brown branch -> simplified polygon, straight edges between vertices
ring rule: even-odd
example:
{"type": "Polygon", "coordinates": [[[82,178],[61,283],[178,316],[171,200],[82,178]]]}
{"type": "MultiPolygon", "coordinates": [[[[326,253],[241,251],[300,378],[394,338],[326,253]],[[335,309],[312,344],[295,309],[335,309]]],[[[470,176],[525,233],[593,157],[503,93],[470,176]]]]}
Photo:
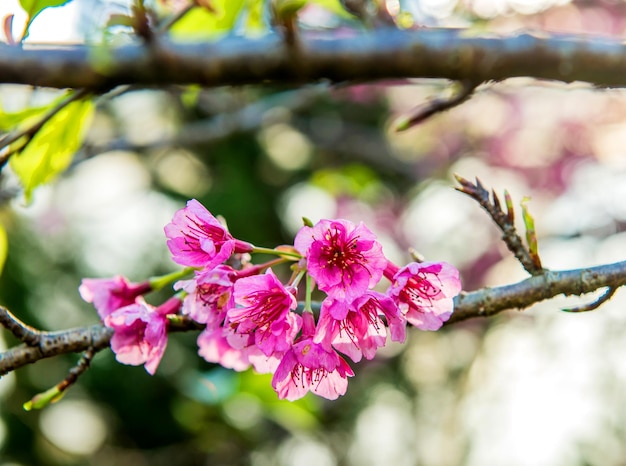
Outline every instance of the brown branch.
{"type": "Polygon", "coordinates": [[[598,308],[603,304],[610,300],[618,289],[614,287],[609,287],[599,298],[592,302],[588,304],[575,307],[562,309],[563,312],[577,313],[586,312],[594,310],[598,308]]]}
{"type": "Polygon", "coordinates": [[[11,331],[12,334],[22,342],[30,346],[36,346],[39,342],[41,338],[41,332],[38,330],[26,324],[20,320],[6,308],[4,306],[0,306],[0,325],[11,331]]]}
{"type": "Polygon", "coordinates": [[[294,62],[292,53],[279,35],[273,34],[253,39],[229,37],[219,41],[190,44],[174,43],[165,39],[150,47],[143,44],[125,45],[111,50],[104,66],[93,57],[100,56],[93,47],[82,45],[75,46],[22,48],[0,45],[0,83],[12,83],[62,88],[108,89],[121,84],[157,85],[194,83],[206,86],[215,86],[273,82],[288,83],[316,82],[323,78],[335,82],[409,78],[440,78],[477,83],[523,76],[567,82],[583,81],[602,86],[626,86],[626,44],[620,39],[562,36],[536,37],[528,34],[506,37],[469,37],[464,31],[444,29],[401,31],[393,29],[382,29],[344,37],[328,35],[323,37],[301,34],[298,59],[294,62]]]}
{"type": "MultiPolygon", "coordinates": [[[[34,347],[26,344],[18,345],[0,353],[0,376],[4,375],[26,365],[47,358],[64,354],[83,352],[91,350],[95,353],[109,346],[114,331],[100,323],[89,326],[53,332],[37,331],[39,335],[39,341],[34,347]]],[[[186,317],[182,317],[178,322],[170,323],[169,330],[175,332],[194,330],[200,330],[205,327],[186,317]]],[[[7,319],[2,315],[10,312],[4,308],[0,307],[0,317],[7,319]]]]}
{"type": "Polygon", "coordinates": [[[57,385],[59,392],[63,392],[73,385],[77,380],[90,366],[91,362],[93,358],[97,352],[105,348],[101,348],[97,350],[92,346],[85,351],[76,365],[70,369],[68,376],[62,381],[57,385]]]}
{"type": "Polygon", "coordinates": [[[108,347],[113,331],[102,324],[95,324],[91,326],[53,332],[40,332],[40,339],[36,347],[23,344],[13,347],[0,354],[0,376],[4,375],[25,365],[47,358],[63,354],[87,351],[91,346],[97,351],[108,347]]]}
{"type": "Polygon", "coordinates": [[[261,99],[236,111],[221,114],[210,119],[197,121],[182,127],[174,135],[143,144],[132,143],[125,139],[117,139],[101,145],[87,145],[82,148],[77,161],[94,156],[98,153],[115,150],[147,150],[175,146],[189,146],[211,144],[217,143],[237,134],[252,132],[264,125],[282,122],[290,116],[284,112],[274,112],[277,107],[293,111],[298,111],[311,105],[321,97],[328,94],[329,86],[324,84],[301,88],[297,90],[281,92],[261,99]]]}
{"type": "Polygon", "coordinates": [[[544,272],[539,259],[538,255],[534,254],[523,244],[522,239],[517,232],[514,223],[514,214],[511,200],[507,192],[505,195],[507,210],[506,214],[502,209],[500,201],[494,190],[491,195],[478,179],[473,183],[456,174],[455,177],[461,186],[456,188],[459,191],[466,194],[479,203],[501,230],[503,234],[502,239],[510,250],[522,265],[526,271],[532,275],[537,275],[544,272]]]}
{"type": "Polygon", "coordinates": [[[605,287],[617,288],[626,285],[626,260],[618,263],[565,271],[546,271],[541,275],[537,275],[515,284],[491,288],[486,288],[471,292],[462,292],[455,300],[455,310],[448,324],[454,323],[474,317],[488,317],[509,309],[524,309],[536,303],[562,294],[567,295],[581,295],[605,287]]]}
{"type": "Polygon", "coordinates": [[[469,99],[473,94],[478,85],[470,82],[461,82],[461,88],[456,94],[451,97],[445,98],[437,97],[417,106],[407,115],[402,117],[395,128],[398,132],[407,130],[425,121],[429,118],[437,114],[442,113],[455,107],[460,105],[469,99]]]}
{"type": "MultiPolygon", "coordinates": [[[[455,310],[447,325],[475,317],[488,317],[509,309],[524,309],[536,303],[562,294],[569,295],[581,295],[605,287],[616,288],[626,285],[626,261],[618,263],[565,271],[546,271],[543,275],[534,276],[517,283],[500,287],[486,288],[471,292],[464,292],[455,299],[455,310]]],[[[95,324],[89,327],[53,332],[40,332],[41,340],[37,346],[19,345],[0,353],[0,376],[24,366],[42,359],[63,354],[88,351],[91,347],[96,352],[109,346],[112,330],[101,324],[95,324]]],[[[200,330],[204,327],[184,317],[176,321],[170,322],[170,331],[174,332],[196,330],[200,330]]],[[[0,314],[6,309],[0,307],[0,314]]]]}

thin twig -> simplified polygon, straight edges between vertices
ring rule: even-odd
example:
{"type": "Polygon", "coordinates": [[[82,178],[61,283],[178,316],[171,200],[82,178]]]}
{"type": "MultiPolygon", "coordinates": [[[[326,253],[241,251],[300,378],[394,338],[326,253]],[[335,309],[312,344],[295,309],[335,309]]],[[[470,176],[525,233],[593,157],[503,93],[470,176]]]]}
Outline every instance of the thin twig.
{"type": "Polygon", "coordinates": [[[434,115],[444,112],[463,103],[471,97],[479,84],[468,81],[461,82],[461,88],[456,94],[451,97],[445,98],[438,97],[432,99],[425,103],[419,105],[410,111],[408,115],[402,117],[396,125],[396,132],[404,131],[413,127],[423,122],[434,115]]]}
{"type": "Polygon", "coordinates": [[[135,34],[141,38],[147,45],[151,45],[154,41],[155,36],[150,26],[150,20],[148,16],[148,12],[146,8],[143,0],[135,0],[131,6],[132,16],[132,24],[135,34]]]}
{"type": "Polygon", "coordinates": [[[26,138],[22,145],[6,152],[0,156],[0,169],[2,169],[12,155],[24,149],[41,128],[60,111],[68,105],[85,97],[89,92],[85,88],[74,92],[51,109],[40,119],[35,123],[27,128],[11,132],[0,138],[0,150],[5,147],[23,138],[26,138]]]}
{"type": "Polygon", "coordinates": [[[17,338],[22,342],[30,346],[35,346],[39,344],[41,336],[41,332],[38,330],[24,323],[13,314],[4,306],[0,306],[0,324],[7,329],[17,338]]]}
{"type": "Polygon", "coordinates": [[[113,150],[145,150],[176,146],[190,146],[216,143],[237,134],[255,131],[262,126],[282,122],[290,117],[290,112],[276,112],[277,107],[294,112],[310,106],[321,97],[328,94],[329,88],[328,84],[319,84],[295,90],[273,94],[235,111],[221,114],[206,120],[200,120],[182,127],[175,135],[144,144],[133,144],[125,139],[114,140],[102,146],[84,146],[77,160],[88,158],[98,153],[113,150]]]}
{"type": "Polygon", "coordinates": [[[83,374],[90,366],[90,364],[95,354],[103,348],[96,349],[93,347],[89,347],[83,354],[78,362],[69,372],[68,376],[62,381],[57,385],[59,392],[63,392],[76,382],[79,376],[83,374]]]}
{"type": "Polygon", "coordinates": [[[527,272],[534,276],[545,272],[541,265],[539,259],[532,256],[528,248],[524,246],[522,239],[519,235],[512,220],[514,218],[512,207],[508,195],[506,200],[507,208],[507,213],[503,211],[498,197],[495,192],[489,193],[478,179],[473,183],[458,175],[454,175],[461,186],[455,189],[466,194],[479,203],[487,212],[503,233],[502,238],[508,248],[515,256],[527,272]]]}
{"type": "Polygon", "coordinates": [[[606,302],[610,300],[618,289],[615,287],[609,287],[599,298],[592,302],[588,304],[575,307],[562,309],[562,311],[572,313],[578,313],[591,311],[596,309],[606,302]]]}

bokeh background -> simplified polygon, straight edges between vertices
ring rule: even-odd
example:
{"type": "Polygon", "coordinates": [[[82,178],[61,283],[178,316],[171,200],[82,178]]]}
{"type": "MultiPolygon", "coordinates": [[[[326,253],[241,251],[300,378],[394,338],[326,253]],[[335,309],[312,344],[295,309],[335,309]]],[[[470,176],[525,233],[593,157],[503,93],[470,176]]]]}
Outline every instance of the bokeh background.
{"type": "MultiPolygon", "coordinates": [[[[98,315],[76,292],[82,278],[122,274],[136,281],[176,269],[165,245],[163,227],[190,197],[227,219],[232,234],[258,245],[289,244],[305,215],[311,219],[338,217],[365,222],[382,240],[386,254],[398,263],[409,261],[408,247],[414,247],[429,260],[447,260],[461,269],[465,290],[516,282],[526,276],[499,239],[499,233],[476,203],[454,190],[453,173],[480,180],[500,193],[507,188],[516,203],[530,195],[544,267],[564,270],[626,259],[626,96],[621,89],[599,90],[587,85],[517,79],[483,85],[469,102],[405,132],[395,133],[393,124],[427,99],[450,92],[448,81],[412,80],[347,86],[280,87],[125,89],[113,98],[101,100],[86,142],[69,171],[57,182],[37,190],[32,203],[26,206],[8,169],[2,172],[0,220],[9,232],[10,251],[0,282],[0,302],[34,327],[55,330],[95,323],[98,315]]],[[[555,466],[624,464],[626,449],[626,354],[624,294],[620,293],[595,312],[573,315],[560,310],[595,298],[555,298],[523,312],[511,311],[490,319],[474,319],[434,333],[411,331],[406,345],[388,345],[375,360],[359,363],[345,397],[331,402],[310,395],[294,403],[278,400],[267,376],[225,370],[197,358],[194,333],[172,335],[163,362],[153,378],[141,367],[120,366],[108,350],[97,355],[90,369],[60,402],[41,411],[25,412],[21,404],[63,379],[78,356],[44,360],[0,379],[0,465],[234,465],[555,466]]],[[[402,10],[404,26],[469,27],[477,33],[511,34],[522,31],[626,36],[626,1],[415,0],[386,3],[390,11],[402,10]]],[[[129,41],[131,36],[122,27],[103,28],[112,14],[129,13],[126,1],[78,0],[45,12],[34,22],[28,42],[129,41]]],[[[0,85],[0,101],[4,113],[44,103],[58,96],[57,91],[0,85]]],[[[301,13],[303,29],[357,27],[315,3],[301,13]]],[[[251,6],[244,26],[237,22],[236,33],[262,34],[264,19],[251,6]]],[[[207,32],[190,19],[174,31],[178,38],[195,38],[207,32]]],[[[1,0],[0,14],[16,13],[16,31],[21,17],[16,0],[1,0]]],[[[17,344],[8,332],[0,333],[1,346],[17,344]]],[[[164,11],[182,6],[174,1],[156,6],[164,11]]]]}

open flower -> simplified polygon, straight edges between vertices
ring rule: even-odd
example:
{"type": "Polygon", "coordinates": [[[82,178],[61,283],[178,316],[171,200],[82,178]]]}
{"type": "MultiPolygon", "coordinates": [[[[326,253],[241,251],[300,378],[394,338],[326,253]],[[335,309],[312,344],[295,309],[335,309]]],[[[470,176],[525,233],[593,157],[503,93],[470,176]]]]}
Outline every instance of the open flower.
{"type": "Polygon", "coordinates": [[[296,236],[294,246],[301,254],[306,257],[308,273],[316,280],[318,288],[326,292],[332,299],[349,302],[379,282],[382,277],[387,261],[382,252],[382,246],[376,241],[376,237],[362,222],[357,226],[346,220],[322,220],[313,227],[303,227],[296,236]]]}
{"type": "Polygon", "coordinates": [[[167,301],[162,305],[156,308],[143,301],[139,301],[119,309],[112,313],[104,319],[105,325],[113,329],[114,333],[111,339],[111,348],[115,355],[118,362],[130,365],[139,365],[144,364],[147,372],[153,375],[156,370],[165,350],[167,342],[167,322],[166,315],[176,312],[182,303],[175,297],[167,301]]]}
{"type": "Polygon", "coordinates": [[[392,299],[385,295],[374,291],[368,291],[349,304],[347,313],[345,318],[337,320],[331,310],[336,303],[328,298],[323,302],[317,332],[314,341],[324,344],[326,348],[334,347],[338,351],[348,356],[355,362],[359,362],[362,358],[373,359],[378,348],[382,347],[386,344],[387,332],[382,316],[386,318],[390,331],[392,340],[402,342],[406,339],[406,320],[392,299]]]}
{"type": "Polygon", "coordinates": [[[231,326],[236,328],[237,333],[247,334],[254,333],[256,346],[268,357],[275,352],[283,352],[289,349],[296,335],[300,329],[301,321],[300,316],[290,311],[297,307],[297,302],[293,293],[286,289],[270,269],[265,274],[241,278],[234,283],[234,299],[237,306],[229,309],[227,314],[231,326]]]}
{"type": "Polygon", "coordinates": [[[347,378],[354,375],[353,371],[344,359],[340,357],[334,349],[327,349],[321,344],[314,342],[314,316],[306,311],[303,315],[303,333],[299,340],[284,355],[273,376],[272,385],[277,393],[279,398],[291,401],[301,398],[309,391],[328,399],[333,400],[346,393],[348,383],[347,378]]]}
{"type": "Polygon", "coordinates": [[[150,291],[151,287],[149,282],[135,283],[129,282],[124,276],[115,276],[117,277],[102,279],[91,279],[87,278],[83,279],[79,288],[79,292],[83,300],[94,305],[102,321],[113,312],[122,307],[135,303],[138,297],[150,291]]]}
{"type": "Polygon", "coordinates": [[[389,296],[394,299],[409,323],[423,330],[438,330],[449,318],[453,311],[453,299],[461,290],[461,285],[458,269],[445,262],[427,262],[421,263],[413,262],[402,268],[400,268],[389,262],[384,275],[392,281],[391,285],[388,291],[389,296]]]}
{"type": "Polygon", "coordinates": [[[238,371],[242,371],[250,368],[250,361],[248,355],[248,349],[252,343],[253,339],[250,335],[235,335],[233,330],[228,327],[222,327],[210,328],[208,327],[198,335],[197,343],[199,348],[198,353],[201,356],[208,362],[219,364],[226,368],[232,369],[238,371]]]}
{"type": "Polygon", "coordinates": [[[221,325],[228,309],[234,307],[234,302],[232,294],[234,284],[236,277],[236,271],[227,265],[218,265],[215,269],[199,271],[194,279],[178,281],[173,287],[177,290],[181,289],[188,293],[183,302],[182,313],[188,315],[197,322],[204,323],[209,327],[214,328],[221,325]]]}
{"type": "Polygon", "coordinates": [[[186,207],[176,212],[171,223],[165,226],[164,230],[167,238],[167,245],[173,256],[174,262],[182,265],[194,267],[203,267],[211,269],[228,259],[234,252],[241,253],[252,251],[252,245],[233,238],[226,228],[201,204],[196,199],[188,200],[186,207]]]}

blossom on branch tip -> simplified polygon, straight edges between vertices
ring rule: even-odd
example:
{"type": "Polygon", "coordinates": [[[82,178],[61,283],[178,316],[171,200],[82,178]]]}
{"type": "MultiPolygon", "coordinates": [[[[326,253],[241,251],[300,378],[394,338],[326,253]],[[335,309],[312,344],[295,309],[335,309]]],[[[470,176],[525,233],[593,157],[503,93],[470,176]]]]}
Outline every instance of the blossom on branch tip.
{"type": "Polygon", "coordinates": [[[312,227],[304,226],[297,234],[294,243],[295,247],[302,255],[306,257],[308,273],[316,280],[318,288],[328,294],[332,299],[349,302],[377,284],[382,277],[387,261],[382,252],[382,246],[376,241],[376,237],[362,222],[357,226],[346,220],[322,220],[312,227]]]}
{"type": "Polygon", "coordinates": [[[225,261],[234,253],[246,253],[252,251],[252,245],[234,238],[228,231],[205,207],[193,198],[187,202],[187,206],[175,213],[171,223],[165,226],[164,231],[168,239],[167,244],[175,262],[182,265],[193,267],[202,267],[210,269],[225,261]]]}
{"type": "Polygon", "coordinates": [[[291,311],[297,307],[297,301],[293,293],[285,287],[269,268],[265,274],[241,278],[234,283],[234,300],[237,306],[229,309],[227,315],[231,326],[236,329],[236,333],[247,334],[254,333],[256,346],[268,357],[275,352],[283,352],[289,349],[301,326],[301,317],[291,311]]]}
{"type": "Polygon", "coordinates": [[[385,276],[392,282],[388,292],[389,296],[394,299],[409,323],[422,330],[438,330],[450,317],[453,311],[453,299],[461,290],[461,285],[458,269],[445,262],[426,262],[420,263],[414,262],[400,268],[390,262],[385,270],[385,276]]]}
{"type": "Polygon", "coordinates": [[[149,282],[135,283],[129,282],[124,276],[115,276],[117,277],[102,279],[92,279],[88,278],[82,279],[79,292],[83,300],[94,305],[101,319],[103,320],[114,311],[125,306],[135,303],[138,297],[152,290],[149,282]]]}
{"type": "Polygon", "coordinates": [[[168,322],[166,316],[177,311],[181,303],[178,298],[173,297],[157,308],[143,301],[139,301],[119,309],[107,316],[104,320],[105,325],[115,330],[111,339],[111,348],[115,355],[118,362],[130,365],[139,365],[144,364],[147,372],[153,375],[156,370],[165,350],[167,343],[167,328],[168,322]]]}

